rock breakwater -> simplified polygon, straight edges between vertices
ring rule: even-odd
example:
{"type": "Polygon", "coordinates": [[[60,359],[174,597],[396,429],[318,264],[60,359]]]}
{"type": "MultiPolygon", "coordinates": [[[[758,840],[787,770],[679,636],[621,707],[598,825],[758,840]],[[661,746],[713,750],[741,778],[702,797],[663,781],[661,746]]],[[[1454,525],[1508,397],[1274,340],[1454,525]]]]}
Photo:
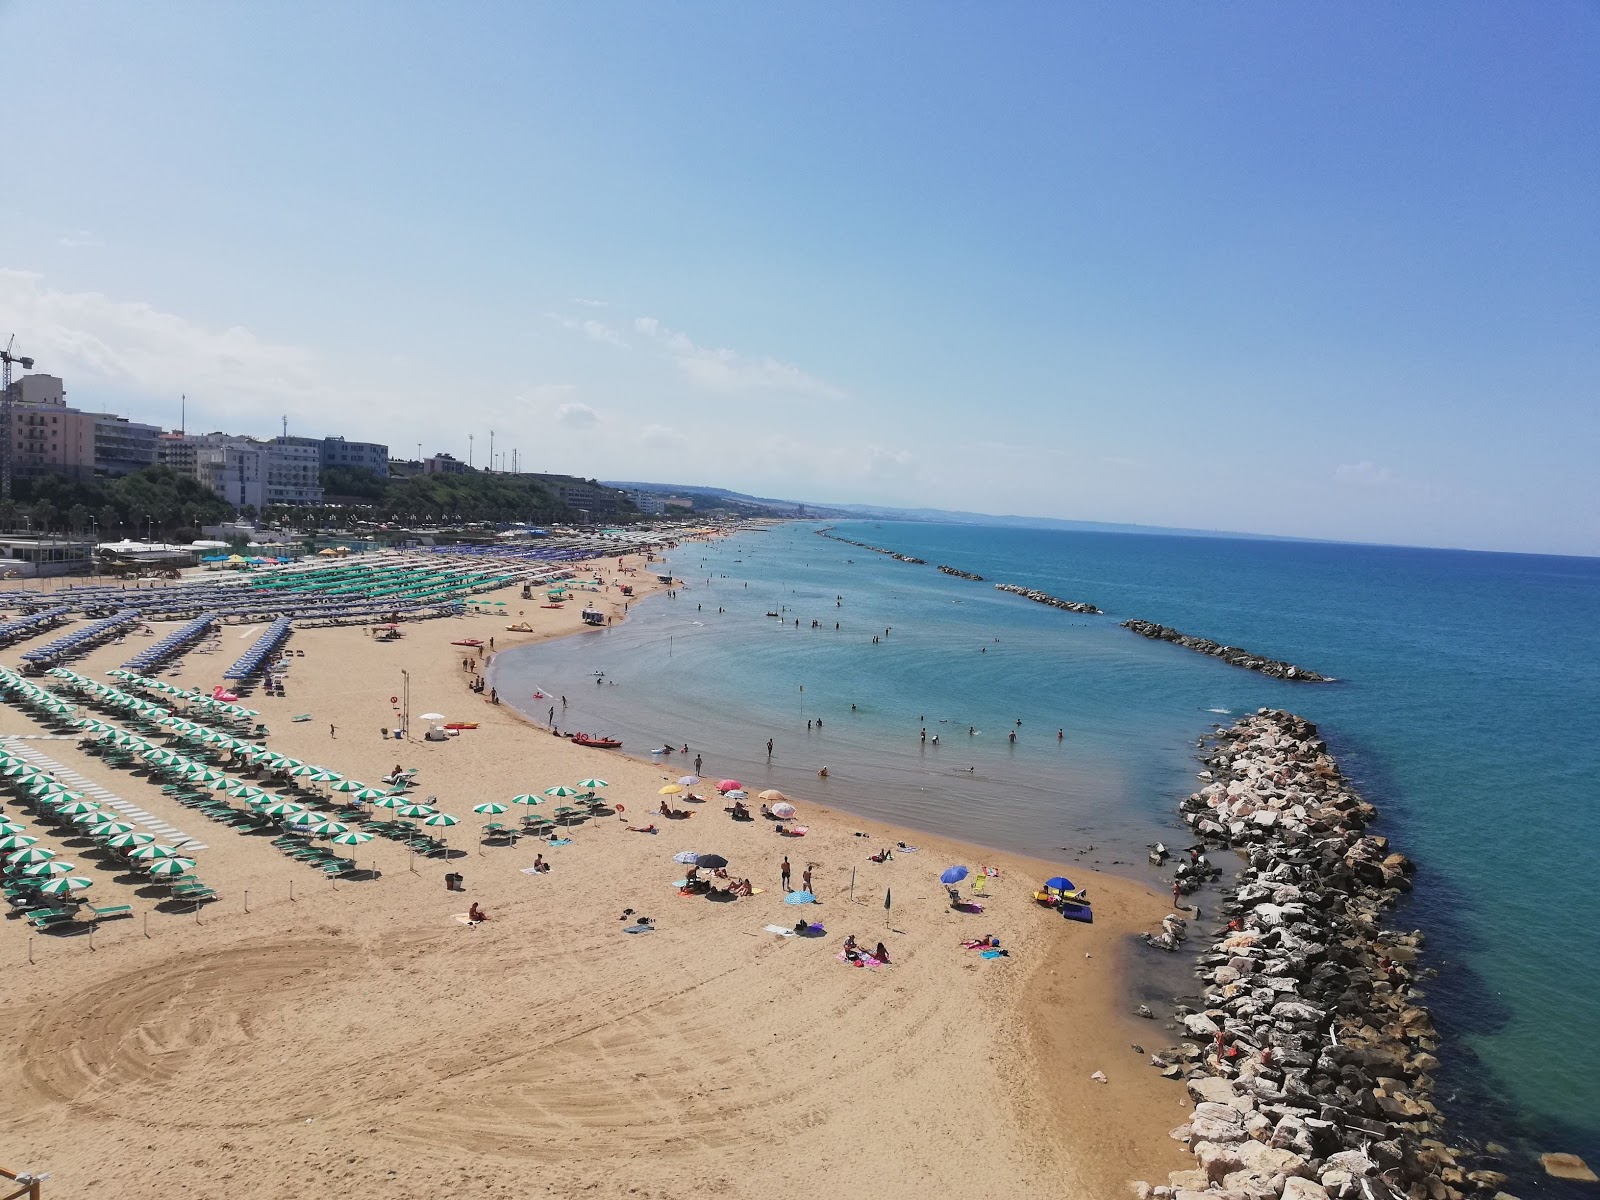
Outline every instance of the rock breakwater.
{"type": "MultiPolygon", "coordinates": [[[[1499,1195],[1506,1178],[1492,1163],[1442,1140],[1443,1118],[1430,1099],[1438,1045],[1431,1019],[1415,993],[1422,934],[1384,928],[1384,915],[1411,886],[1412,863],[1367,829],[1377,812],[1348,785],[1313,724],[1287,712],[1262,710],[1219,733],[1206,761],[1213,781],[1182,803],[1183,817],[1209,847],[1232,846],[1248,861],[1221,906],[1227,920],[1198,959],[1203,1008],[1174,1010],[1189,1040],[1150,1059],[1168,1077],[1183,1078],[1195,1105],[1189,1121],[1171,1133],[1193,1151],[1196,1167],[1171,1174],[1165,1185],[1134,1184],[1137,1196],[1175,1200],[1458,1200],[1499,1195]]],[[[1151,943],[1172,949],[1188,930],[1175,913],[1151,943]]]]}
{"type": "Polygon", "coordinates": [[[915,564],[925,564],[926,560],[917,557],[905,555],[886,548],[879,547],[863,542],[845,538],[834,533],[829,529],[820,529],[815,531],[819,536],[823,536],[839,542],[887,556],[899,561],[915,564]]]}
{"type": "Polygon", "coordinates": [[[1030,589],[1014,584],[994,584],[997,590],[1018,595],[1038,603],[1076,613],[1102,614],[1103,610],[1091,604],[1066,600],[1035,589],[1030,589]]]}
{"type": "Polygon", "coordinates": [[[1245,650],[1192,635],[1187,635],[1164,625],[1137,619],[1122,622],[1123,627],[1148,638],[1170,642],[1210,656],[1219,658],[1241,668],[1257,671],[1275,678],[1308,682],[1331,682],[1334,678],[1282,661],[1268,659],[1245,650]]]}
{"type": "Polygon", "coordinates": [[[981,575],[950,566],[946,565],[939,565],[937,569],[941,572],[953,576],[979,582],[984,581],[984,577],[981,575]]]}

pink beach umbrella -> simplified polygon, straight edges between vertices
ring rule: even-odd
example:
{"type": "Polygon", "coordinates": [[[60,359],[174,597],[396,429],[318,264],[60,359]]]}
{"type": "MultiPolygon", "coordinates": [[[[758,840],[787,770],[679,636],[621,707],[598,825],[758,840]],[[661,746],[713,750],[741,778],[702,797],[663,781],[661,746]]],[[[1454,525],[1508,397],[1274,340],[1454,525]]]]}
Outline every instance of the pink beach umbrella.
{"type": "Polygon", "coordinates": [[[717,787],[718,791],[724,794],[736,790],[740,790],[744,787],[741,782],[735,779],[724,779],[718,782],[717,787]]]}

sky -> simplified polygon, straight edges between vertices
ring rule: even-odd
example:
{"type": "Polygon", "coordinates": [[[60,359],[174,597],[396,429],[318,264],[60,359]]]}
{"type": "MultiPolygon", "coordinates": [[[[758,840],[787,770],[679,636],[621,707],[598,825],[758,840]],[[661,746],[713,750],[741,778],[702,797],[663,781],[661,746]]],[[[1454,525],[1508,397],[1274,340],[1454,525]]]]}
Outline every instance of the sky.
{"type": "Polygon", "coordinates": [[[715,485],[770,496],[1471,548],[1600,555],[1600,7],[1596,3],[1367,5],[566,3],[113,3],[0,0],[0,334],[66,382],[70,403],[176,428],[185,394],[188,429],[383,440],[398,458],[442,451],[494,463],[597,477],[715,485]]]}

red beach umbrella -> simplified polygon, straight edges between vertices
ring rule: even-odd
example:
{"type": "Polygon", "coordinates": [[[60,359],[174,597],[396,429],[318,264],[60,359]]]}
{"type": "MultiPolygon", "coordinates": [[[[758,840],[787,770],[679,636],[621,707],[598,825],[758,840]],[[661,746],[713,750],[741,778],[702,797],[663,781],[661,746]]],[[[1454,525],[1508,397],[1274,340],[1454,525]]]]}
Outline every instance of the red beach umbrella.
{"type": "Polygon", "coordinates": [[[717,785],[718,792],[725,793],[735,790],[740,790],[744,787],[738,780],[732,779],[723,779],[717,785]]]}

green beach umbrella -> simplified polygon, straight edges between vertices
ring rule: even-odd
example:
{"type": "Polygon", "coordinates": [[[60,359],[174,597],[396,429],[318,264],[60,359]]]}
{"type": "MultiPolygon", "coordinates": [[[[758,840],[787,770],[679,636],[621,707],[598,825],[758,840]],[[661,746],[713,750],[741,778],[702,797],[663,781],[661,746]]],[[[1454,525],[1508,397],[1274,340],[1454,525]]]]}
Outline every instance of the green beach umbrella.
{"type": "Polygon", "coordinates": [[[75,868],[75,864],[58,861],[53,859],[37,861],[23,867],[23,874],[32,877],[47,877],[70,874],[75,868]]]}
{"type": "Polygon", "coordinates": [[[363,787],[354,793],[353,799],[360,801],[376,801],[389,795],[385,790],[373,788],[363,787]]]}
{"type": "Polygon", "coordinates": [[[511,803],[532,806],[538,805],[543,803],[543,798],[539,796],[531,794],[525,794],[512,797],[511,803]]]}
{"type": "Polygon", "coordinates": [[[577,790],[562,786],[557,786],[551,788],[545,789],[544,796],[564,798],[578,795],[577,790]]]}
{"type": "Polygon", "coordinates": [[[317,813],[309,811],[302,811],[293,814],[286,818],[285,823],[298,829],[306,829],[328,820],[326,814],[317,813]]]}
{"type": "Polygon", "coordinates": [[[280,800],[261,809],[264,814],[275,817],[285,817],[306,811],[306,806],[297,802],[280,800]]]}
{"type": "Polygon", "coordinates": [[[319,773],[319,769],[306,764],[301,764],[291,768],[288,773],[293,777],[307,777],[315,775],[319,773]]]}
{"type": "Polygon", "coordinates": [[[27,848],[38,842],[39,838],[33,835],[22,833],[9,833],[0,838],[0,851],[26,852],[27,848]]]}
{"type": "Polygon", "coordinates": [[[270,794],[266,790],[243,780],[236,780],[225,789],[226,793],[237,798],[249,799],[270,794]]]}
{"type": "Polygon", "coordinates": [[[347,831],[336,834],[331,840],[334,844],[345,845],[360,845],[372,840],[375,835],[371,833],[358,831],[347,831]]]}
{"type": "Polygon", "coordinates": [[[348,831],[348,825],[332,820],[324,820],[312,827],[312,832],[320,836],[334,836],[348,831]]]}
{"type": "Polygon", "coordinates": [[[65,895],[74,891],[85,890],[93,886],[93,880],[83,877],[62,876],[48,881],[39,886],[38,890],[42,893],[49,895],[65,895]]]}
{"type": "MultiPolygon", "coordinates": [[[[8,858],[8,862],[15,866],[25,866],[48,861],[58,856],[58,852],[52,849],[41,847],[24,846],[17,848],[8,858]]],[[[30,837],[27,841],[38,841],[30,837]]]]}
{"type": "Polygon", "coordinates": [[[398,810],[398,815],[409,818],[429,817],[435,814],[436,810],[430,806],[422,804],[408,804],[398,810]]]}
{"type": "Polygon", "coordinates": [[[145,832],[124,832],[116,835],[107,840],[107,846],[118,849],[126,849],[154,843],[155,835],[145,832]]]}
{"type": "Polygon", "coordinates": [[[116,836],[133,830],[134,826],[129,822],[113,820],[104,820],[90,826],[89,832],[93,836],[99,838],[116,836]]]}
{"type": "Polygon", "coordinates": [[[507,812],[507,806],[493,802],[488,802],[474,807],[472,811],[479,814],[494,815],[499,815],[507,812]]]}
{"type": "Polygon", "coordinates": [[[195,860],[177,857],[152,861],[145,868],[148,874],[155,877],[170,877],[184,874],[193,869],[195,865],[195,860]]]}
{"type": "Polygon", "coordinates": [[[16,834],[25,834],[27,831],[25,827],[17,823],[0,818],[0,836],[6,836],[16,834]]]}
{"type": "MultiPolygon", "coordinates": [[[[99,813],[99,805],[93,802],[88,801],[78,798],[56,810],[66,816],[81,816],[99,813]]],[[[72,793],[66,793],[67,796],[72,796],[72,793]]]]}
{"type": "Polygon", "coordinates": [[[389,809],[397,809],[407,806],[409,802],[404,796],[396,794],[383,796],[373,801],[374,807],[389,809]]]}
{"type": "Polygon", "coordinates": [[[129,857],[133,859],[143,861],[176,857],[180,854],[176,848],[158,843],[148,843],[140,846],[131,851],[129,857]]]}
{"type": "Polygon", "coordinates": [[[592,790],[601,788],[605,788],[610,786],[609,782],[602,779],[591,778],[578,781],[578,786],[584,788],[592,790]]]}
{"type": "Polygon", "coordinates": [[[367,790],[365,784],[354,780],[345,779],[333,784],[332,790],[345,793],[367,790]]]}
{"type": "Polygon", "coordinates": [[[318,767],[313,769],[311,776],[314,782],[319,782],[332,783],[344,779],[341,774],[331,771],[325,768],[318,767]]]}
{"type": "Polygon", "coordinates": [[[423,824],[429,826],[452,826],[458,824],[459,820],[455,816],[441,812],[436,812],[424,819],[423,824]]]}

